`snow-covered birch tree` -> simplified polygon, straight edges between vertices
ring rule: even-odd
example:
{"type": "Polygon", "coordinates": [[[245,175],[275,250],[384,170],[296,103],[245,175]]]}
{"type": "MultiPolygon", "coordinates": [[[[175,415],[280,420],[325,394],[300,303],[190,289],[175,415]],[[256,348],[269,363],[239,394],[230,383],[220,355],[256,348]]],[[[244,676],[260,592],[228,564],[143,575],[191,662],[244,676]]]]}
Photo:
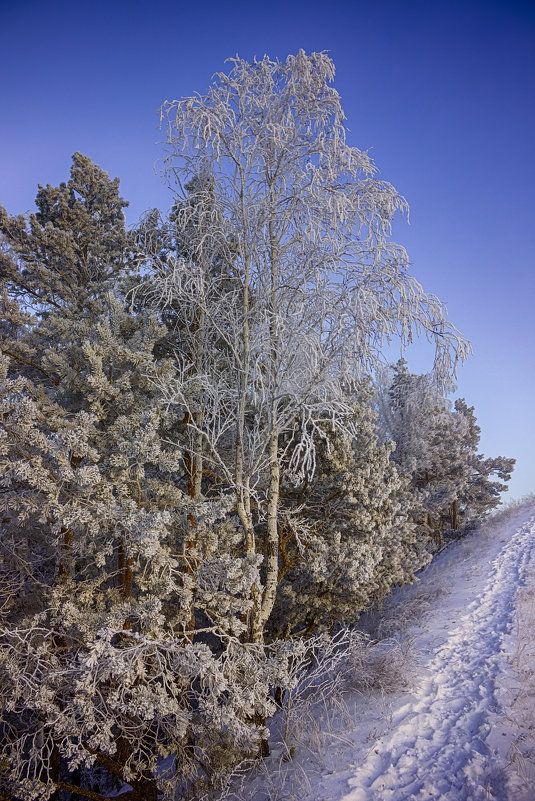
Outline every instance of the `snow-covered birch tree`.
{"type": "Polygon", "coordinates": [[[446,318],[443,305],[408,274],[408,258],[404,248],[390,240],[393,215],[407,212],[406,200],[388,183],[380,179],[369,155],[348,143],[340,97],[332,85],[335,65],[325,53],[300,53],[281,62],[265,58],[250,63],[237,57],[230,60],[230,72],[217,74],[207,93],[164,103],[161,113],[167,128],[167,169],[179,192],[193,180],[211,190],[193,204],[181,199],[180,229],[189,232],[190,249],[162,259],[156,250],[147,282],[158,305],[189,304],[194,318],[202,321],[205,359],[200,370],[191,345],[180,350],[181,375],[167,401],[182,408],[186,420],[201,442],[206,465],[223,475],[234,493],[246,552],[263,554],[262,589],[250,620],[250,637],[259,643],[275,602],[280,566],[279,508],[282,473],[298,482],[314,474],[317,444],[326,421],[343,436],[354,437],[351,394],[356,381],[380,362],[382,346],[394,336],[406,343],[421,333],[434,343],[436,375],[446,376],[469,347],[446,318]],[[223,287],[221,276],[209,268],[216,254],[232,281],[223,287]]]}

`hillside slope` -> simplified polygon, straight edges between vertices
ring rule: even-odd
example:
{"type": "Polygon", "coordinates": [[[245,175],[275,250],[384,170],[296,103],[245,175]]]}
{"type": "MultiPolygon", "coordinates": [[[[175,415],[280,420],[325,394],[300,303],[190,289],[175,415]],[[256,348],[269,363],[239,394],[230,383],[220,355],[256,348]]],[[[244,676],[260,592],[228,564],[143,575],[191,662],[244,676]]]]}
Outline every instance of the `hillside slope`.
{"type": "Polygon", "coordinates": [[[352,692],[346,691],[302,715],[301,729],[294,727],[291,760],[287,749],[273,742],[272,757],[227,794],[227,798],[259,801],[421,801],[534,801],[535,787],[535,504],[529,504],[489,522],[482,530],[444,550],[422,574],[417,584],[397,591],[374,624],[376,632],[390,635],[375,658],[379,677],[371,694],[358,687],[358,677],[352,692]]]}

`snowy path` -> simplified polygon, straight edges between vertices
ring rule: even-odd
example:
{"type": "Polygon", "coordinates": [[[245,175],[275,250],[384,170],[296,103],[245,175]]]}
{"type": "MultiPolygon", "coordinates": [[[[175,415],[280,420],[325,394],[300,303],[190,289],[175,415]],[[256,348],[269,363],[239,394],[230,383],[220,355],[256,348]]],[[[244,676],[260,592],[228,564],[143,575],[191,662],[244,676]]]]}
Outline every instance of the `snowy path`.
{"type": "Polygon", "coordinates": [[[395,690],[350,693],[342,698],[338,707],[318,709],[305,717],[290,761],[275,741],[271,757],[241,784],[241,789],[224,797],[235,801],[535,801],[535,507],[533,503],[507,513],[440,553],[412,586],[399,589],[392,596],[380,618],[387,631],[393,631],[407,651],[410,689],[403,688],[403,668],[395,690]],[[528,631],[519,632],[519,620],[528,631]]]}
{"type": "MultiPolygon", "coordinates": [[[[498,786],[501,780],[495,755],[486,743],[491,727],[490,720],[496,709],[496,678],[502,668],[500,656],[503,638],[511,625],[515,608],[515,595],[524,578],[535,540],[535,517],[532,517],[515,532],[492,562],[482,589],[449,632],[445,643],[426,666],[428,675],[414,692],[413,699],[395,712],[390,733],[376,742],[371,752],[349,781],[350,792],[340,796],[341,801],[439,801],[475,801],[492,798],[505,798],[505,788],[498,786]]],[[[482,574],[474,576],[474,585],[479,585],[482,574]]]]}

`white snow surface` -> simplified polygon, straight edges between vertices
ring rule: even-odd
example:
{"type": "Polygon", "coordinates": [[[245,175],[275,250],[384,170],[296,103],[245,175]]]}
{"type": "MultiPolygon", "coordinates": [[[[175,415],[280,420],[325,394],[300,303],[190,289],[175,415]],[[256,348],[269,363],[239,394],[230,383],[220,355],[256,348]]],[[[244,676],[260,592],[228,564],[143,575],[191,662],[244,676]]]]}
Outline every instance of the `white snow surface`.
{"type": "Polygon", "coordinates": [[[398,627],[396,651],[410,657],[409,689],[399,687],[392,692],[351,693],[315,711],[295,737],[291,757],[274,743],[272,756],[226,797],[251,801],[519,801],[535,801],[535,505],[531,504],[499,518],[440,553],[412,587],[402,588],[391,597],[384,611],[383,629],[390,627],[390,633],[398,627]]]}

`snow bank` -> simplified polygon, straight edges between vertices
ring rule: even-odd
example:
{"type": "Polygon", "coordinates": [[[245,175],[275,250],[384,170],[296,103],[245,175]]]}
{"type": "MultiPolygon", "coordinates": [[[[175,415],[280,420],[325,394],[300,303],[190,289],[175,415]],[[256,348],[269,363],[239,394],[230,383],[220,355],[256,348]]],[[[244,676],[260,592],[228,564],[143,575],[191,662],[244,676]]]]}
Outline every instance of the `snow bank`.
{"type": "Polygon", "coordinates": [[[378,629],[395,636],[396,654],[405,650],[411,687],[388,693],[383,688],[365,696],[359,691],[341,696],[307,720],[289,758],[288,751],[274,744],[273,755],[227,794],[227,798],[256,801],[428,801],[531,801],[535,798],[535,728],[535,504],[498,517],[474,535],[451,545],[423,572],[417,584],[396,591],[385,608],[378,629]]]}

